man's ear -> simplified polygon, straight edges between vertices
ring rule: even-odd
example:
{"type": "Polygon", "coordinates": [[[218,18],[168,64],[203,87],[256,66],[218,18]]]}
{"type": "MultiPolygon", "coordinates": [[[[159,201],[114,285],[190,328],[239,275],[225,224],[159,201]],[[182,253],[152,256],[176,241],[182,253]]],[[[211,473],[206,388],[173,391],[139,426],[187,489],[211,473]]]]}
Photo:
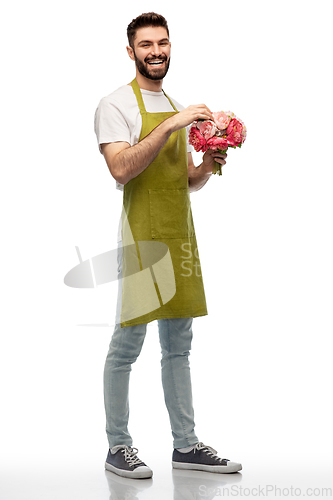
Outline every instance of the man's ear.
{"type": "Polygon", "coordinates": [[[127,52],[130,58],[134,61],[135,61],[134,55],[134,51],[133,51],[132,47],[128,46],[126,46],[127,52]]]}

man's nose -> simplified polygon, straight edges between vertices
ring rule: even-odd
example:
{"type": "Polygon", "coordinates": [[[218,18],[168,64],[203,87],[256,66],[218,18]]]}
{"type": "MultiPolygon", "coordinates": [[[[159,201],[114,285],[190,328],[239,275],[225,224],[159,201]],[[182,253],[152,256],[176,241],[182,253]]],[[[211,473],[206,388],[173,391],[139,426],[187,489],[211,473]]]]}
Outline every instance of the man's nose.
{"type": "Polygon", "coordinates": [[[158,43],[154,44],[153,44],[151,52],[153,53],[151,54],[157,55],[161,54],[161,49],[158,43]]]}

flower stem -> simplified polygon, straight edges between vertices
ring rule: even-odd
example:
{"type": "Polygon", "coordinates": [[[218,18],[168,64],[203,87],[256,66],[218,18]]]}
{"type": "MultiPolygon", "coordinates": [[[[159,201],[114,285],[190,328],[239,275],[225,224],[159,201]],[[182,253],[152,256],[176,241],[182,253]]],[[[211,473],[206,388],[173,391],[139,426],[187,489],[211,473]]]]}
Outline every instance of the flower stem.
{"type": "Polygon", "coordinates": [[[222,168],[221,164],[217,163],[214,159],[213,173],[212,171],[213,174],[222,175],[222,168]]]}

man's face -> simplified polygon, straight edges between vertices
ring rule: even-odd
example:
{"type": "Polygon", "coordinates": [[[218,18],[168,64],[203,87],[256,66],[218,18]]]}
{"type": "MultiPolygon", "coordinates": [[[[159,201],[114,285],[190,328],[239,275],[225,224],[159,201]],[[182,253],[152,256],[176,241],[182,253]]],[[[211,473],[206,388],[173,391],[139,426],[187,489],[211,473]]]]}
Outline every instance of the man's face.
{"type": "Polygon", "coordinates": [[[138,29],[134,41],[134,51],[130,47],[129,54],[130,56],[135,62],[139,72],[146,78],[153,80],[160,80],[164,78],[168,70],[170,62],[170,56],[171,46],[166,29],[162,27],[147,27],[138,29]]]}

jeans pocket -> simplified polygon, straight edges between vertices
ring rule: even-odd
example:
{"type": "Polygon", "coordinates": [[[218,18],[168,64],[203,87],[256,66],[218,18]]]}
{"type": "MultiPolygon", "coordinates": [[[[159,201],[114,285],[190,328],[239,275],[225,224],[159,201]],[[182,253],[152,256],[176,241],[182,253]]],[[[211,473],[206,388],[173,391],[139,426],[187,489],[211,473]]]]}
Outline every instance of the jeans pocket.
{"type": "Polygon", "coordinates": [[[152,238],[162,238],[162,239],[190,237],[194,235],[194,228],[189,193],[188,189],[149,189],[150,218],[151,228],[151,234],[152,238]]]}

